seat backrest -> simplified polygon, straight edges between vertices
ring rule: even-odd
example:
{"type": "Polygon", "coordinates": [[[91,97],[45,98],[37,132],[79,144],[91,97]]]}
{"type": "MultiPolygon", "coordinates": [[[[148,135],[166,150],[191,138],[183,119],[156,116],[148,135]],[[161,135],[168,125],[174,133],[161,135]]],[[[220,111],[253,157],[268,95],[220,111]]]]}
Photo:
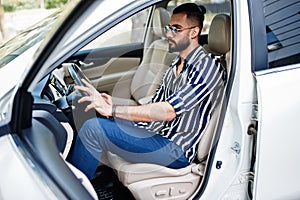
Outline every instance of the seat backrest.
{"type": "Polygon", "coordinates": [[[214,55],[219,56],[224,55],[230,50],[231,36],[231,27],[230,16],[226,14],[217,14],[213,19],[211,23],[208,35],[208,44],[203,46],[206,50],[214,55]]]}
{"type": "Polygon", "coordinates": [[[168,43],[164,35],[163,29],[165,25],[169,23],[170,18],[170,14],[166,9],[162,8],[157,8],[154,13],[153,18],[153,32],[156,38],[160,38],[153,41],[145,51],[145,56],[144,54],[143,60],[137,70],[133,78],[131,85],[131,94],[134,99],[141,104],[149,102],[141,102],[140,100],[146,97],[150,97],[154,94],[160,83],[163,75],[177,54],[168,52],[168,43]]]}
{"type": "MultiPolygon", "coordinates": [[[[225,14],[217,14],[213,19],[209,30],[208,37],[208,44],[204,46],[206,50],[216,56],[223,56],[221,57],[229,56],[228,53],[230,51],[231,37],[231,26],[230,17],[225,14]]],[[[208,126],[203,134],[201,139],[198,145],[197,156],[200,163],[206,159],[210,149],[211,144],[214,134],[216,125],[218,120],[221,107],[222,97],[216,106],[213,112],[208,126]]],[[[228,73],[229,67],[227,64],[226,68],[228,73]]],[[[221,94],[223,98],[224,94],[221,94]]]]}

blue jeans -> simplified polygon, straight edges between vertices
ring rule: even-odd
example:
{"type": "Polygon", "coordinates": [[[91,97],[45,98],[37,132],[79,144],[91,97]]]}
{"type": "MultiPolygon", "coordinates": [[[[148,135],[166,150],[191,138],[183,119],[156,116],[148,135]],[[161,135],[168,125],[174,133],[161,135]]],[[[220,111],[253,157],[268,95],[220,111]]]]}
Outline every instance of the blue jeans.
{"type": "Polygon", "coordinates": [[[139,128],[133,125],[133,123],[125,120],[119,120],[100,118],[93,118],[84,123],[77,136],[74,148],[69,158],[71,163],[85,174],[90,180],[93,176],[99,163],[105,161],[100,159],[103,151],[109,151],[115,154],[130,162],[141,163],[151,163],[166,166],[172,168],[179,168],[186,167],[189,163],[180,147],[160,135],[142,128],[139,128]]]}

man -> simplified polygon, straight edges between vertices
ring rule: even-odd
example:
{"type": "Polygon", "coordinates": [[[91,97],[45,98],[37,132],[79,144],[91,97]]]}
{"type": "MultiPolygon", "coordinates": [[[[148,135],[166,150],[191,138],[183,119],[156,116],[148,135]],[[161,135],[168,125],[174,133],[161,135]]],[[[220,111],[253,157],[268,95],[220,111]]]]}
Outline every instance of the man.
{"type": "Polygon", "coordinates": [[[165,74],[161,84],[153,98],[151,104],[136,106],[127,106],[113,105],[111,96],[97,92],[93,86],[85,82],[86,87],[76,86],[76,88],[90,95],[83,97],[78,102],[90,102],[85,111],[94,109],[103,116],[108,118],[97,118],[88,120],[79,131],[70,162],[85,173],[91,179],[99,164],[104,162],[101,158],[103,151],[109,151],[118,155],[131,162],[138,162],[153,163],[173,168],[181,168],[187,166],[194,160],[196,153],[196,147],[202,133],[208,125],[211,114],[215,106],[221,90],[224,85],[223,75],[224,71],[219,62],[204,51],[198,42],[203,25],[205,10],[203,6],[199,7],[195,4],[190,3],[181,5],[174,9],[170,22],[164,29],[169,42],[169,50],[173,52],[178,51],[179,55],[173,62],[165,74]]]}

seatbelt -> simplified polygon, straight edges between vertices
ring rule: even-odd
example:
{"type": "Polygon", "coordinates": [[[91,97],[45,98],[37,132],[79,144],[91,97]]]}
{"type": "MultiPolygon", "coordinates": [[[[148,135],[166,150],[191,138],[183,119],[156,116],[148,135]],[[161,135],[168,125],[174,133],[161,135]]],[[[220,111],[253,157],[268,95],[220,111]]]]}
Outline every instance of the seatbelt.
{"type": "Polygon", "coordinates": [[[195,165],[191,168],[192,173],[197,174],[195,175],[203,176],[204,174],[206,164],[204,163],[200,163],[195,165]]]}

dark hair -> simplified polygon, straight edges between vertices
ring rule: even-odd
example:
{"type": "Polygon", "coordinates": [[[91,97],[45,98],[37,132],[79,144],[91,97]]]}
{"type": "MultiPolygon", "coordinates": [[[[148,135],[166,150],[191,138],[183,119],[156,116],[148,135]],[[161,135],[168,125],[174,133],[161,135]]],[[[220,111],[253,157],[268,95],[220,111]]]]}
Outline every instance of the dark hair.
{"type": "Polygon", "coordinates": [[[183,13],[187,15],[187,19],[191,20],[192,21],[197,23],[198,26],[199,24],[200,30],[200,34],[201,32],[203,27],[204,15],[206,12],[206,8],[203,6],[202,5],[198,6],[197,4],[191,3],[186,3],[180,5],[173,10],[173,14],[176,14],[183,13]]]}

